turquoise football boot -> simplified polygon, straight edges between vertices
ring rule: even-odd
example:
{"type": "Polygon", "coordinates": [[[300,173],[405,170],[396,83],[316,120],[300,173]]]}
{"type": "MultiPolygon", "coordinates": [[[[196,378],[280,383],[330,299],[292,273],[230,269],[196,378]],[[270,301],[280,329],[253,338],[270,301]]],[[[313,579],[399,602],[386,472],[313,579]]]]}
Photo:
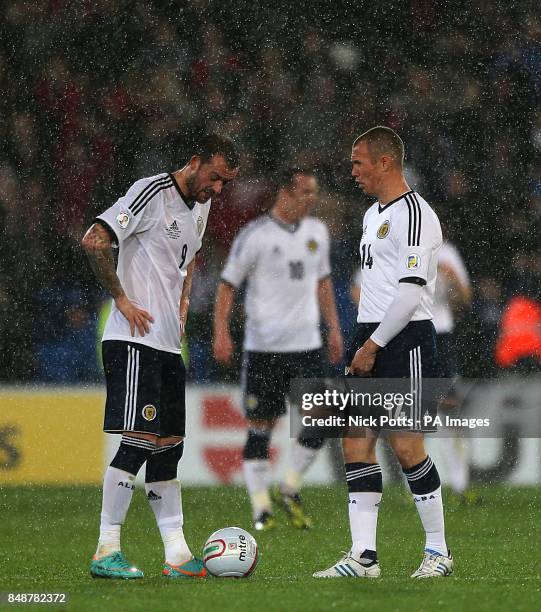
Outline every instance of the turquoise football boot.
{"type": "Polygon", "coordinates": [[[100,578],[125,579],[139,579],[144,577],[143,572],[137,568],[129,564],[126,560],[122,552],[118,551],[104,557],[98,559],[94,558],[91,564],[90,573],[93,577],[100,578]]]}
{"type": "Polygon", "coordinates": [[[164,565],[162,573],[166,578],[203,578],[207,577],[207,571],[202,560],[195,558],[192,559],[180,565],[174,565],[167,562],[164,565]]]}

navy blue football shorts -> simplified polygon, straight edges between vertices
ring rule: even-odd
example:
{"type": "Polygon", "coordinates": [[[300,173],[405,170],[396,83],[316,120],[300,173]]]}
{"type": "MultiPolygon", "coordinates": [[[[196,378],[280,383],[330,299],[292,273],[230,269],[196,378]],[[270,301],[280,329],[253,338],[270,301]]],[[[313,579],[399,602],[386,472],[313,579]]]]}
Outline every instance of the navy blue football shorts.
{"type": "Polygon", "coordinates": [[[243,362],[241,376],[244,409],[247,418],[255,420],[271,420],[285,414],[287,410],[286,405],[286,398],[289,392],[291,378],[320,378],[324,375],[320,349],[312,351],[284,353],[258,352],[246,352],[243,356],[243,362]]]}
{"type": "MultiPolygon", "coordinates": [[[[380,378],[437,378],[440,371],[438,361],[435,330],[431,319],[421,321],[410,321],[406,327],[385,346],[378,351],[372,376],[380,378]]],[[[357,350],[363,345],[379,325],[379,323],[359,323],[356,327],[346,353],[346,365],[350,363],[357,350]]]]}
{"type": "MultiPolygon", "coordinates": [[[[431,319],[421,321],[410,321],[407,326],[384,347],[377,352],[373,371],[370,377],[385,379],[409,379],[408,387],[412,390],[416,389],[415,401],[404,416],[415,424],[414,430],[435,431],[431,426],[423,427],[423,416],[428,412],[434,415],[435,405],[435,396],[431,395],[429,386],[424,383],[424,379],[434,379],[439,377],[441,371],[438,360],[435,329],[431,319]]],[[[346,365],[350,364],[356,352],[378,327],[379,323],[359,323],[356,327],[346,353],[346,365]]],[[[357,377],[346,376],[346,381],[357,377]]],[[[392,380],[387,387],[392,391],[392,380]]]]}
{"type": "Polygon", "coordinates": [[[110,433],[116,433],[127,431],[151,433],[160,436],[185,436],[185,366],[179,354],[157,350],[142,344],[113,340],[107,340],[102,343],[102,352],[107,394],[105,410],[104,431],[110,433]]]}

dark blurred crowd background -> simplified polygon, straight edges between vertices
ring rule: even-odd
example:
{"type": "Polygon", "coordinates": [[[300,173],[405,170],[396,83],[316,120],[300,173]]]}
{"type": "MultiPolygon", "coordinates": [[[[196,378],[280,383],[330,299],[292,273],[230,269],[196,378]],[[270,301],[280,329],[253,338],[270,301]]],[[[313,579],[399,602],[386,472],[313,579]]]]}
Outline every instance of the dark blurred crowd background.
{"type": "MultiPolygon", "coordinates": [[[[192,0],[179,1],[109,0],[5,0],[2,4],[0,40],[0,338],[0,381],[84,382],[101,380],[96,348],[107,299],[94,280],[78,242],[95,215],[111,205],[138,178],[181,168],[190,156],[190,144],[204,131],[217,131],[234,137],[242,151],[241,175],[213,205],[204,247],[198,260],[188,331],[187,353],[192,381],[235,380],[236,372],[216,369],[210,351],[214,291],[228,248],[237,229],[272,204],[272,178],[281,167],[292,164],[315,167],[323,189],[316,214],[329,224],[333,242],[332,264],[339,308],[344,330],[353,324],[356,310],[349,297],[349,284],[357,266],[362,214],[371,202],[355,189],[350,176],[350,147],[355,135],[379,123],[395,128],[405,140],[410,184],[438,209],[449,239],[460,249],[473,280],[474,304],[460,319],[459,343],[463,374],[473,377],[497,373],[493,347],[502,313],[510,296],[523,294],[539,298],[541,196],[541,25],[538,3],[529,0],[448,2],[429,0],[273,2],[192,0]]],[[[236,309],[235,334],[240,341],[243,311],[236,309]]]]}

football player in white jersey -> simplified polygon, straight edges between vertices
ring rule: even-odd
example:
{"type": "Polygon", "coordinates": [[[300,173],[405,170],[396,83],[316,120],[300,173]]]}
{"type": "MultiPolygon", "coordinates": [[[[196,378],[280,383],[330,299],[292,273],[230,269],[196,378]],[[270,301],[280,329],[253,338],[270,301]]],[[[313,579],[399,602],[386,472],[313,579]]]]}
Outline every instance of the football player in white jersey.
{"type": "MultiPolygon", "coordinates": [[[[422,378],[437,376],[435,331],[432,322],[432,305],[436,281],[438,253],[442,244],[441,228],[437,216],[423,198],[409,187],[403,173],[404,146],[399,136],[389,128],[378,126],[364,133],[354,141],[352,149],[352,175],[363,192],[378,199],[365,213],[360,247],[361,265],[361,291],[357,322],[358,327],[346,356],[351,374],[391,379],[409,379],[413,388],[422,389],[422,378]]],[[[330,568],[314,573],[315,577],[377,577],[381,573],[376,551],[376,532],[378,512],[382,496],[382,476],[375,452],[378,431],[365,430],[365,437],[344,438],[343,445],[346,474],[349,493],[349,515],[352,543],[350,551],[330,568]]],[[[426,534],[424,560],[411,577],[422,578],[450,575],[453,570],[453,560],[446,544],[440,479],[435,466],[425,450],[422,431],[391,431],[388,439],[404,471],[426,534]]],[[[415,422],[421,422],[421,405],[415,400],[409,417],[415,422]]]]}
{"type": "MultiPolygon", "coordinates": [[[[433,321],[436,332],[438,352],[439,377],[449,379],[457,379],[458,372],[454,330],[456,314],[469,307],[471,300],[471,288],[468,272],[457,248],[450,242],[444,241],[439,257],[437,278],[433,311],[433,321]]],[[[468,503],[478,501],[473,492],[469,490],[469,478],[470,474],[467,442],[453,428],[438,440],[443,452],[442,457],[447,466],[448,481],[459,501],[468,503]]],[[[451,394],[446,400],[452,404],[455,400],[451,394]]]]}
{"type": "Polygon", "coordinates": [[[240,231],[233,244],[218,289],[215,310],[214,335],[214,355],[219,362],[229,363],[234,349],[229,329],[229,321],[236,291],[246,279],[247,285],[244,303],[246,314],[242,379],[245,412],[248,420],[248,433],[244,453],[243,470],[252,505],[254,525],[257,530],[273,529],[276,525],[271,498],[287,512],[293,525],[299,528],[310,528],[311,520],[304,512],[299,494],[304,475],[323,443],[323,439],[300,436],[293,444],[289,465],[283,482],[270,492],[271,471],[269,453],[271,433],[277,419],[286,412],[286,402],[290,380],[295,377],[318,378],[322,376],[320,314],[327,325],[328,358],[334,365],[341,361],[343,348],[330,273],[328,230],[322,222],[308,215],[318,198],[318,182],[311,171],[291,167],[281,175],[275,202],[270,213],[253,221],[240,231]]]}
{"type": "MultiPolygon", "coordinates": [[[[471,289],[468,271],[456,246],[448,241],[444,241],[438,256],[438,270],[433,309],[433,322],[436,333],[438,356],[439,377],[447,379],[456,379],[458,375],[458,368],[456,350],[456,341],[454,333],[456,314],[469,307],[471,300],[471,289]]],[[[469,488],[469,459],[466,441],[457,434],[457,430],[454,428],[438,439],[443,451],[442,458],[447,466],[448,482],[460,503],[472,503],[478,501],[477,497],[469,488]]],[[[351,286],[350,292],[353,302],[358,304],[360,299],[362,270],[358,268],[355,272],[351,286]]],[[[453,396],[449,396],[444,405],[456,403],[453,396]]]]}
{"type": "Polygon", "coordinates": [[[102,347],[107,392],[104,432],[122,434],[120,446],[105,474],[99,541],[90,571],[94,577],[131,579],[143,577],[143,573],[128,563],[121,552],[120,533],[133,493],[135,476],[146,461],[146,492],[164,543],[165,560],[163,575],[170,578],[203,577],[206,573],[203,563],[192,555],[183,535],[183,517],[177,469],[183,450],[185,431],[185,371],[180,352],[180,343],[187,317],[195,256],[201,247],[212,198],[238,173],[239,155],[230,139],[211,134],[198,140],[188,164],[171,174],[165,173],[136,181],[124,196],[97,218],[81,241],[96,277],[113,298],[112,309],[105,328],[102,347]],[[118,247],[118,263],[115,268],[113,249],[118,247]]]}

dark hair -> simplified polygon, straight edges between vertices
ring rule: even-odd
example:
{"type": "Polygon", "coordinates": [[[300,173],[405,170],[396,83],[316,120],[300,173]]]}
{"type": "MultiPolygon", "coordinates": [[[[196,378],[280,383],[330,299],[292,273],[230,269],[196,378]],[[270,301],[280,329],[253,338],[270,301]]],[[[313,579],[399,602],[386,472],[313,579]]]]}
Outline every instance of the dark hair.
{"type": "Polygon", "coordinates": [[[276,190],[284,188],[288,189],[294,186],[294,181],[295,177],[299,175],[310,176],[315,176],[314,171],[308,168],[300,167],[288,167],[281,170],[278,174],[275,183],[276,190]]]}
{"type": "Polygon", "coordinates": [[[202,162],[207,163],[214,155],[221,155],[226,161],[228,168],[238,168],[240,161],[240,154],[235,144],[230,138],[214,133],[209,133],[196,140],[194,148],[194,154],[200,157],[202,162]]]}
{"type": "Polygon", "coordinates": [[[368,130],[356,138],[353,144],[353,148],[360,142],[366,142],[371,156],[375,157],[387,154],[391,155],[398,163],[401,168],[404,160],[404,143],[398,134],[393,130],[385,126],[377,126],[368,130]]]}

